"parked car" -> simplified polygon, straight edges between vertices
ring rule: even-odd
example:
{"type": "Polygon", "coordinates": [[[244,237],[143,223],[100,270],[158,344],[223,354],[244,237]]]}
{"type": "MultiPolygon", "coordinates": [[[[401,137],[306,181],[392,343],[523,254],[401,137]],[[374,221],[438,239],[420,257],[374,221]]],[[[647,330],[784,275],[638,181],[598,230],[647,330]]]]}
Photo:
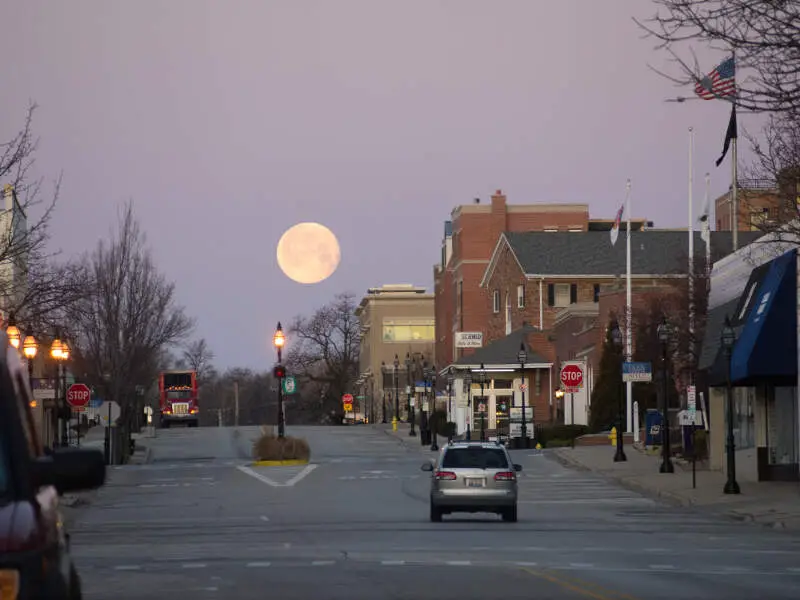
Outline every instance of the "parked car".
{"type": "Polygon", "coordinates": [[[27,372],[16,350],[10,346],[4,333],[0,336],[0,372],[0,598],[28,599],[79,600],[81,596],[80,578],[70,557],[68,536],[63,527],[59,509],[59,494],[97,488],[104,484],[106,473],[103,454],[99,450],[76,448],[57,448],[45,451],[40,442],[31,410],[31,398],[27,372]]]}
{"type": "Polygon", "coordinates": [[[516,522],[518,490],[516,473],[522,470],[522,466],[514,464],[505,446],[494,443],[474,442],[457,442],[443,447],[436,461],[423,464],[422,471],[431,472],[430,505],[430,521],[440,522],[443,515],[455,512],[494,512],[500,514],[504,521],[516,522]]]}

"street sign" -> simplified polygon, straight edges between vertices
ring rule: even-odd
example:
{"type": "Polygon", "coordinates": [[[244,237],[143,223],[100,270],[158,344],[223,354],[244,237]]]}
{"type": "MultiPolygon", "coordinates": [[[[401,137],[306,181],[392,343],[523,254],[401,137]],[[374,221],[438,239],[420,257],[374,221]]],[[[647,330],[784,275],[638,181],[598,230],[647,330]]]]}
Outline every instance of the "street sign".
{"type": "Polygon", "coordinates": [[[483,346],[483,332],[455,332],[455,348],[479,348],[483,346]]]}
{"type": "Polygon", "coordinates": [[[651,363],[647,362],[623,362],[622,377],[623,382],[652,382],[652,368],[651,363]]]}
{"type": "Polygon", "coordinates": [[[118,419],[121,413],[119,405],[115,402],[111,401],[105,401],[98,411],[102,424],[107,427],[118,419]]]}
{"type": "Polygon", "coordinates": [[[282,379],[282,389],[283,393],[288,395],[296,393],[297,388],[296,381],[295,377],[291,376],[287,376],[282,379]]]}
{"type": "Polygon", "coordinates": [[[342,396],[343,406],[343,410],[346,412],[353,412],[353,403],[354,399],[353,395],[348,393],[342,396]]]}
{"type": "Polygon", "coordinates": [[[563,366],[561,370],[560,378],[566,393],[574,393],[579,391],[583,387],[583,383],[584,376],[582,366],[573,363],[563,366]]]}
{"type": "Polygon", "coordinates": [[[75,383],[70,386],[67,393],[67,401],[70,406],[75,409],[83,409],[89,404],[91,397],[91,391],[85,384],[79,383],[75,383]]]}
{"type": "Polygon", "coordinates": [[[687,397],[688,419],[691,424],[694,424],[696,419],[696,386],[687,386],[687,397]]]}

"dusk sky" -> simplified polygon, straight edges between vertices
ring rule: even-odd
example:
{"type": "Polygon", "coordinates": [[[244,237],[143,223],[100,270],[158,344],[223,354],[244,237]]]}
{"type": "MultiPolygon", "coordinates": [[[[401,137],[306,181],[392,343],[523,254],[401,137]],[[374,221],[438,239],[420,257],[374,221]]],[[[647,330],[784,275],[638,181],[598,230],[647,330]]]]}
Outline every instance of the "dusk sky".
{"type": "MultiPolygon", "coordinates": [[[[5,1],[3,11],[3,109],[0,115],[0,139],[7,140],[19,129],[31,99],[40,105],[33,125],[41,141],[36,173],[51,180],[63,170],[64,186],[53,224],[53,245],[69,257],[90,249],[114,226],[121,203],[131,198],[161,270],[177,284],[178,299],[197,320],[196,337],[205,337],[217,355],[216,365],[266,368],[275,360],[270,341],[276,323],[312,311],[343,290],[363,294],[368,287],[389,283],[412,283],[431,288],[445,221],[454,206],[504,190],[510,203],[588,202],[591,216],[612,218],[623,199],[626,179],[631,177],[633,216],[651,218],[659,228],[687,226],[688,126],[695,127],[695,208],[699,215],[704,191],[703,173],[712,171],[712,196],[724,192],[730,182],[730,161],[715,169],[729,116],[729,105],[716,101],[665,103],[665,98],[691,95],[647,67],[671,68],[630,18],[651,16],[654,4],[641,0],[558,0],[402,0],[257,0],[5,1]],[[274,251],[283,231],[301,221],[318,221],[339,237],[343,256],[337,273],[319,285],[301,285],[282,275],[274,251]]],[[[707,72],[726,56],[696,48],[707,72]]],[[[742,127],[756,129],[750,117],[742,115],[742,127]]],[[[739,160],[749,158],[743,139],[739,160]]]]}

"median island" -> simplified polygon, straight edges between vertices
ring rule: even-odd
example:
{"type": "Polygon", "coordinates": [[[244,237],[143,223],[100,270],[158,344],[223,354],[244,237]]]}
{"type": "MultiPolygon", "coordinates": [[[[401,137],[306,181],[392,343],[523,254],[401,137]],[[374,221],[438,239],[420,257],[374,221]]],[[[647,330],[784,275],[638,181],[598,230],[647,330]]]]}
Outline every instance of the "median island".
{"type": "Polygon", "coordinates": [[[288,436],[281,438],[273,432],[266,431],[253,443],[253,456],[255,466],[291,466],[308,464],[310,457],[310,448],[308,443],[305,439],[288,436]]]}

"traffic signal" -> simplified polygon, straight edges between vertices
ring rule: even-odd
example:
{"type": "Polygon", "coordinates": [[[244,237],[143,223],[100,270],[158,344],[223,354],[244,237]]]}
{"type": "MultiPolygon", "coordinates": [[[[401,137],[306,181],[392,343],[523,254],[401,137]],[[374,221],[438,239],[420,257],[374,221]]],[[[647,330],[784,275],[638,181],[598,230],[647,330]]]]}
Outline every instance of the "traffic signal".
{"type": "Polygon", "coordinates": [[[276,365],[274,368],[274,373],[273,373],[275,378],[282,379],[286,377],[286,370],[284,366],[282,365],[276,365]]]}

